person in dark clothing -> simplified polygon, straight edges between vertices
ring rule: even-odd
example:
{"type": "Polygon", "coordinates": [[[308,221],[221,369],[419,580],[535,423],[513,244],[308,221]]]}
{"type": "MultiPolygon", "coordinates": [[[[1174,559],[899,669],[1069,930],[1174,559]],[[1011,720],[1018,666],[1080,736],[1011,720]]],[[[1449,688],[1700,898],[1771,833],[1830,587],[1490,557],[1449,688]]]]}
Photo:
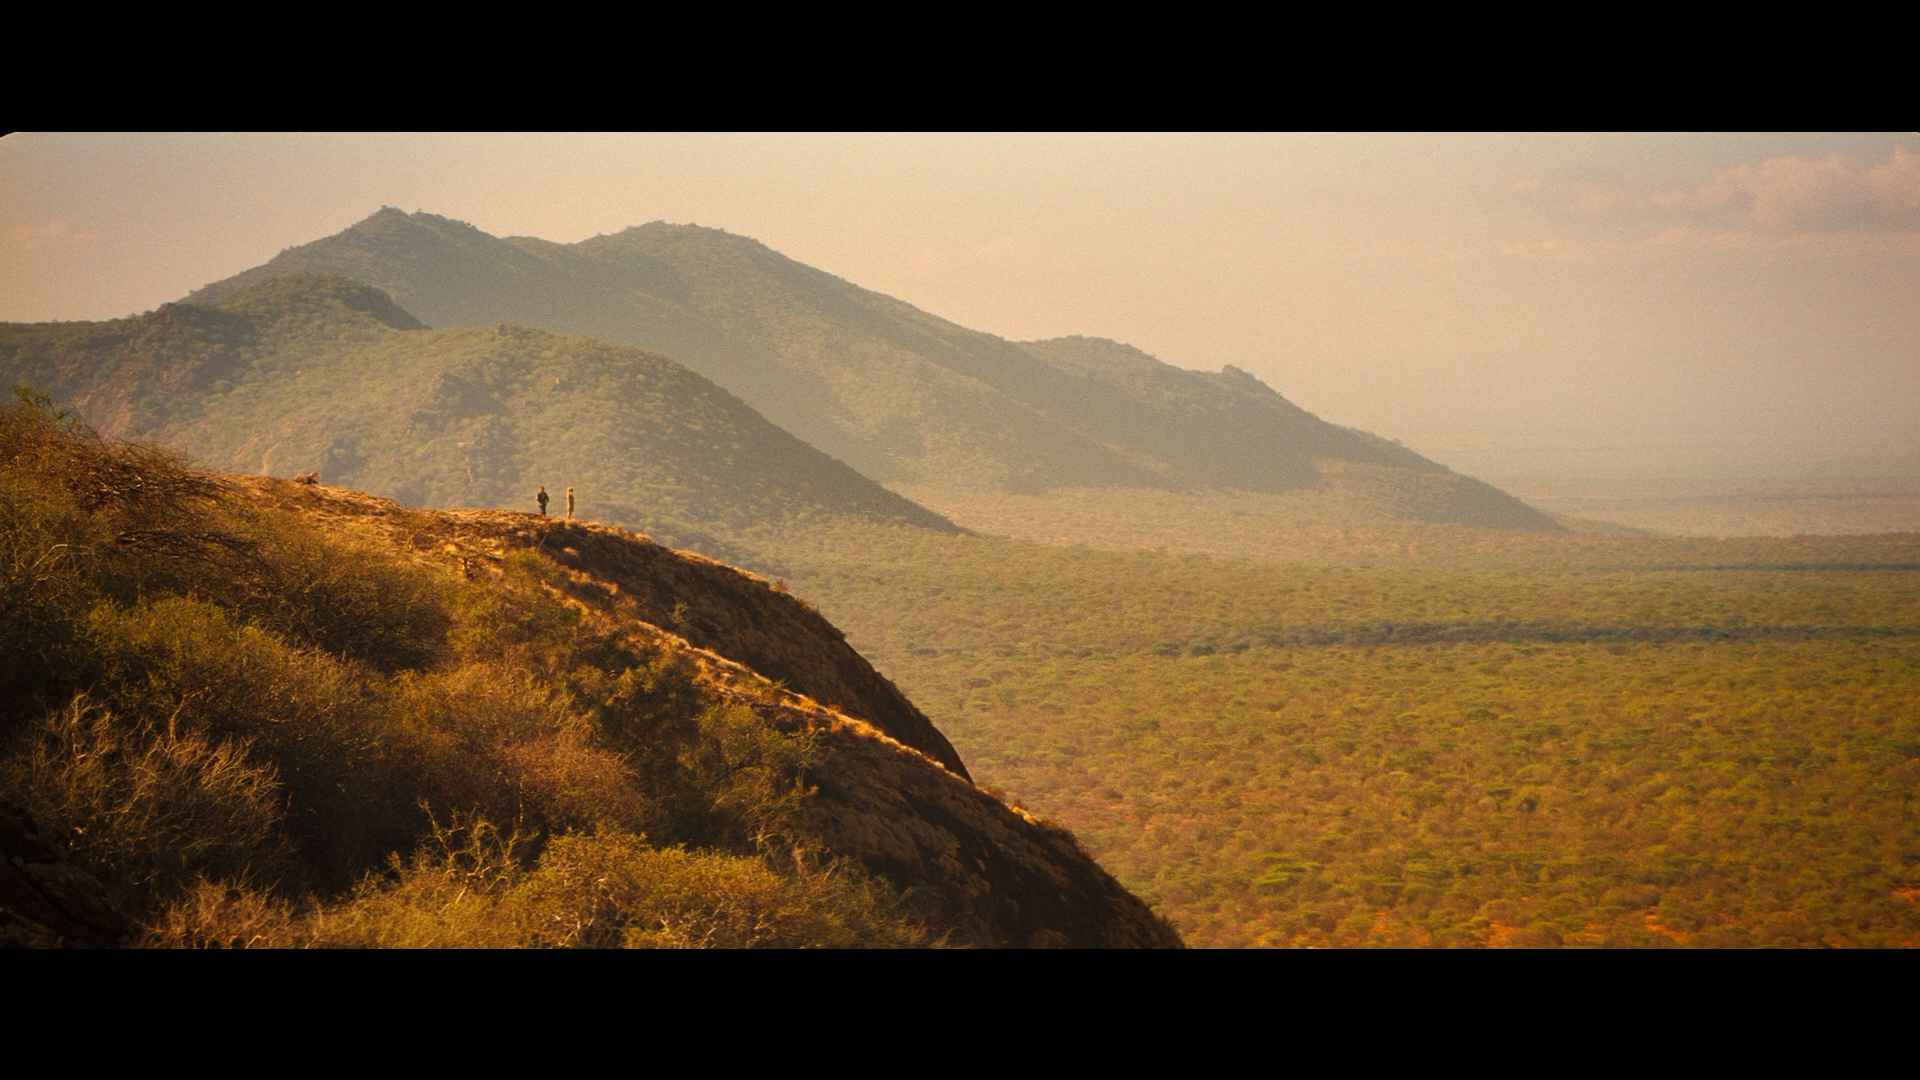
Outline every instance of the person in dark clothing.
{"type": "Polygon", "coordinates": [[[536,499],[539,506],[539,511],[542,516],[546,515],[549,498],[543,484],[539,489],[536,499]]]}

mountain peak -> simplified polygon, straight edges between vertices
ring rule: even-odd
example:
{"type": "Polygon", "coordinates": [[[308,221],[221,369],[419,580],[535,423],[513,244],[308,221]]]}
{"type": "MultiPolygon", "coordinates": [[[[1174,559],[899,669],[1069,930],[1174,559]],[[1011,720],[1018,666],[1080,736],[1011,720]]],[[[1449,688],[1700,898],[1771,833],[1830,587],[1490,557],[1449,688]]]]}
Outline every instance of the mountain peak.
{"type": "MultiPolygon", "coordinates": [[[[194,295],[214,299],[268,277],[319,269],[363,280],[387,291],[396,304],[434,326],[491,325],[507,321],[638,346],[673,358],[725,388],[781,427],[881,483],[906,487],[934,503],[964,493],[1038,493],[1075,488],[1233,489],[1267,493],[1338,488],[1350,470],[1324,468],[1325,461],[1434,475],[1448,470],[1409,449],[1318,419],[1238,367],[1212,373],[1175,368],[1128,344],[1078,336],[1021,344],[969,329],[796,261],[755,239],[707,226],[656,221],[570,244],[493,237],[470,225],[429,214],[383,210],[348,231],[284,252],[271,262],[194,295]]],[[[1512,528],[1555,529],[1552,520],[1490,487],[1474,497],[1423,504],[1417,519],[1512,528]]],[[[1367,506],[1399,506],[1368,496],[1367,506]]]]}
{"type": "Polygon", "coordinates": [[[382,206],[379,210],[351,226],[345,231],[378,232],[410,227],[457,233],[486,234],[470,223],[453,218],[421,211],[409,213],[392,206],[382,206]]]}
{"type": "Polygon", "coordinates": [[[90,424],[112,433],[165,438],[219,468],[266,475],[313,472],[418,506],[529,506],[540,485],[577,485],[592,518],[645,529],[678,545],[727,552],[713,534],[805,517],[846,517],[957,532],[955,525],[781,430],[714,383],[662,356],[502,319],[485,326],[427,329],[383,290],[337,273],[308,270],[231,284],[216,302],[172,304],[146,316],[108,324],[0,325],[0,372],[71,403],[90,424]]]}

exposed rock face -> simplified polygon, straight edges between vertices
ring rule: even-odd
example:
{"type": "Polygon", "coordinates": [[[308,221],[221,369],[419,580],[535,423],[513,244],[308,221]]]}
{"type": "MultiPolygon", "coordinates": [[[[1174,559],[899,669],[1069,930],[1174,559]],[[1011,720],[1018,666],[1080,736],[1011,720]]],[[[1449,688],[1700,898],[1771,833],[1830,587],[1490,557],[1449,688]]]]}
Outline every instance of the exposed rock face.
{"type": "Polygon", "coordinates": [[[933,892],[930,907],[940,923],[956,927],[953,944],[1032,947],[1179,947],[1178,934],[1083,852],[1070,833],[1011,809],[959,777],[928,769],[926,763],[849,724],[827,726],[813,720],[828,751],[827,766],[808,774],[819,790],[812,807],[815,822],[830,847],[898,884],[933,892]]]}
{"type": "MultiPolygon", "coordinates": [[[[365,518],[414,548],[433,549],[452,541],[479,558],[513,548],[535,548],[591,580],[577,583],[586,600],[609,589],[637,603],[641,618],[698,648],[712,651],[821,704],[860,718],[887,736],[922,753],[963,778],[971,779],[952,744],[906,696],[847,643],[844,634],[808,605],[753,574],[697,554],[667,548],[642,535],[607,526],[496,510],[408,511],[389,501],[334,487],[309,487],[305,503],[319,513],[365,518]]],[[[277,481],[238,479],[247,488],[280,502],[289,488],[277,481]]]]}
{"type": "Polygon", "coordinates": [[[813,731],[822,758],[805,775],[815,792],[806,814],[831,854],[852,859],[903,889],[932,922],[947,929],[949,944],[980,946],[1179,947],[1178,934],[1080,849],[1070,833],[1007,806],[972,784],[956,751],[925,715],[848,644],[842,634],[807,604],[750,573],[615,528],[501,511],[410,511],[391,502],[333,487],[236,477],[236,486],[265,502],[360,520],[414,551],[458,558],[477,577],[511,548],[537,547],[574,573],[569,589],[581,603],[639,618],[666,637],[684,640],[710,685],[748,705],[775,728],[813,731]],[[764,680],[774,680],[787,690],[770,705],[764,680]]]}
{"type": "Polygon", "coordinates": [[[649,622],[744,666],[819,703],[863,719],[889,737],[928,756],[962,778],[971,778],[952,744],[906,696],[847,643],[844,634],[809,605],[745,571],[693,553],[671,550],[636,534],[600,525],[541,523],[538,518],[508,512],[456,511],[446,516],[464,535],[501,540],[512,546],[538,547],[570,569],[580,571],[638,601],[649,622]]]}

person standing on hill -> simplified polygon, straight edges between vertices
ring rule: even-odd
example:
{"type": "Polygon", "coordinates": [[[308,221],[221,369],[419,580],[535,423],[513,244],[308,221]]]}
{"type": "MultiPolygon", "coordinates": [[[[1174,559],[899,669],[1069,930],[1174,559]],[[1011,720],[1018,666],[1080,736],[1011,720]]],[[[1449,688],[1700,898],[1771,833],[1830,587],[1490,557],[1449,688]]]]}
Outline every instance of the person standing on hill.
{"type": "Polygon", "coordinates": [[[566,520],[570,522],[573,516],[575,503],[574,488],[570,485],[566,491],[567,503],[566,520]]]}
{"type": "Polygon", "coordinates": [[[547,513],[547,509],[549,501],[549,497],[543,485],[541,485],[536,498],[539,508],[539,513],[544,517],[547,513]]]}

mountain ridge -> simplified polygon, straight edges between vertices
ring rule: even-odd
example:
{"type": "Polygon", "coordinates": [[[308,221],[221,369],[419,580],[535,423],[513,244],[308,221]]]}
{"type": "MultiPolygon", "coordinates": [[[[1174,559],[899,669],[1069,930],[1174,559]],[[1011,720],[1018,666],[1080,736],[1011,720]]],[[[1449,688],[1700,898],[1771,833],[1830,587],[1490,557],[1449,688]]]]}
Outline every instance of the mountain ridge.
{"type": "Polygon", "coordinates": [[[0,325],[0,371],[56,395],[108,436],[138,434],[164,439],[223,469],[263,474],[317,471],[327,481],[363,487],[413,505],[489,505],[530,507],[537,486],[578,487],[585,515],[697,543],[711,533],[826,512],[952,531],[956,526],[779,429],[712,382],[655,353],[509,324],[467,328],[428,329],[376,287],[338,275],[300,274],[266,279],[216,302],[170,304],[144,316],[104,323],[0,325]]]}
{"type": "MultiPolygon", "coordinates": [[[[1022,343],[971,330],[722,230],[655,222],[565,245],[527,237],[496,238],[464,222],[387,208],[335,235],[287,249],[266,263],[194,292],[188,300],[202,303],[283,274],[319,270],[367,281],[431,325],[486,324],[508,320],[630,344],[667,354],[731,391],[780,426],[889,487],[956,493],[1003,491],[1026,494],[1081,487],[1222,488],[1272,492],[1342,485],[1341,475],[1319,467],[1321,459],[1420,473],[1458,475],[1396,443],[1319,420],[1243,371],[1208,373],[1175,368],[1127,346],[1088,337],[1022,343]]],[[[1462,476],[1446,487],[1460,492],[1408,517],[1460,524],[1556,531],[1553,520],[1490,486],[1462,476]]]]}

